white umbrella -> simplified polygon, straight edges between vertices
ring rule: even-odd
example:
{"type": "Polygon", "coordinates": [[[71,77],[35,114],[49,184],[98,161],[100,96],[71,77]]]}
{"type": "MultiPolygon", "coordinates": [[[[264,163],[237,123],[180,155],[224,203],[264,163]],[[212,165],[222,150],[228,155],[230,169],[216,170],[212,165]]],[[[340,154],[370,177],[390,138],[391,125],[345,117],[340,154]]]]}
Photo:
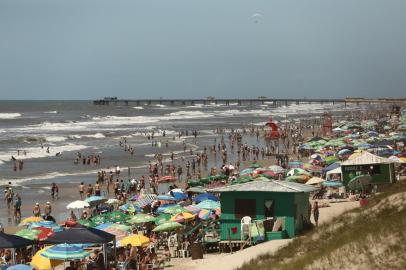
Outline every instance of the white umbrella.
{"type": "Polygon", "coordinates": [[[90,207],[89,203],[88,203],[84,201],[79,200],[72,202],[65,207],[68,209],[81,209],[85,208],[90,207]]]}
{"type": "Polygon", "coordinates": [[[308,180],[305,184],[308,185],[314,185],[319,184],[325,181],[324,179],[317,177],[312,177],[312,178],[308,180]]]}
{"type": "Polygon", "coordinates": [[[119,200],[114,198],[109,198],[111,199],[108,199],[106,203],[109,204],[118,204],[119,202],[119,200]]]}

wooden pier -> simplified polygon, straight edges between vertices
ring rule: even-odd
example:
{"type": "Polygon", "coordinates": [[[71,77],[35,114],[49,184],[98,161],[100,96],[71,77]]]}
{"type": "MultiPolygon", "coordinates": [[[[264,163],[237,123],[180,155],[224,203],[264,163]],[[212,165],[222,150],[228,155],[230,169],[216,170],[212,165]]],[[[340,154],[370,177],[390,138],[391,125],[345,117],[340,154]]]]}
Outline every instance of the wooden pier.
{"type": "Polygon", "coordinates": [[[314,103],[346,104],[359,104],[363,103],[370,104],[381,104],[406,105],[406,99],[371,99],[357,98],[335,99],[290,99],[268,98],[261,98],[245,99],[233,98],[205,99],[129,99],[103,98],[105,99],[96,100],[92,101],[94,105],[133,105],[140,106],[163,105],[175,106],[182,105],[180,106],[201,104],[205,105],[214,104],[221,104],[229,106],[234,104],[239,106],[246,105],[255,105],[270,104],[276,106],[294,104],[301,104],[305,103],[309,104],[314,103]]]}

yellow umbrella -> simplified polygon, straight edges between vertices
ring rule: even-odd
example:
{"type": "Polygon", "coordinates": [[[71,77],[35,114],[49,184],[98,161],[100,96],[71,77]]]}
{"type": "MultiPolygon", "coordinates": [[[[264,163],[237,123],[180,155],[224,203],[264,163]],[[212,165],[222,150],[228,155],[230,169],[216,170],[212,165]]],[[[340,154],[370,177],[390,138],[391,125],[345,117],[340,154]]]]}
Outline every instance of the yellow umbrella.
{"type": "Polygon", "coordinates": [[[189,221],[194,219],[195,217],[196,216],[192,214],[187,212],[183,212],[183,213],[178,214],[174,216],[170,219],[171,221],[180,222],[189,221]]]}
{"type": "Polygon", "coordinates": [[[32,217],[28,217],[24,219],[20,222],[20,225],[25,225],[31,223],[43,221],[43,218],[39,217],[31,216],[32,217]]]}
{"type": "Polygon", "coordinates": [[[139,234],[133,234],[124,238],[120,241],[120,246],[126,246],[129,244],[133,246],[142,246],[146,245],[150,243],[150,239],[147,237],[143,235],[139,234]]]}
{"type": "Polygon", "coordinates": [[[406,157],[401,157],[400,160],[406,163],[406,157]]]}
{"type": "Polygon", "coordinates": [[[356,152],[359,150],[354,151],[354,153],[350,156],[349,156],[348,160],[352,160],[358,157],[362,154],[362,151],[356,152]]]}
{"type": "Polygon", "coordinates": [[[48,270],[53,268],[63,263],[63,261],[59,260],[52,260],[45,257],[41,256],[41,253],[45,251],[52,246],[48,246],[44,248],[36,252],[37,253],[33,256],[30,264],[37,270],[48,270]]]}

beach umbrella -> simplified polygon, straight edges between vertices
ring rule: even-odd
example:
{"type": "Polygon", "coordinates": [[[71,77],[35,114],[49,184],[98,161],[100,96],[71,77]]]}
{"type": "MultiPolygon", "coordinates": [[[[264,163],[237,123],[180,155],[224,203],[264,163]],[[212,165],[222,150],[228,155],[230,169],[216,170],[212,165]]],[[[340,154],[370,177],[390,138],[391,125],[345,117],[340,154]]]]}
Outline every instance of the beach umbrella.
{"type": "Polygon", "coordinates": [[[39,231],[39,235],[38,233],[37,238],[39,241],[43,241],[50,237],[52,237],[55,233],[51,228],[39,227],[35,228],[33,228],[33,231],[39,231]]]}
{"type": "Polygon", "coordinates": [[[84,250],[80,247],[76,245],[66,244],[59,244],[51,247],[42,252],[41,255],[42,256],[46,258],[66,261],[67,260],[80,260],[91,255],[86,251],[84,250]]]}
{"type": "Polygon", "coordinates": [[[140,209],[146,206],[151,204],[153,201],[157,200],[157,195],[155,194],[145,194],[141,196],[140,196],[134,204],[135,207],[140,209]]]}
{"type": "Polygon", "coordinates": [[[85,208],[90,207],[90,204],[88,203],[89,202],[78,200],[75,201],[70,203],[65,207],[68,209],[81,209],[85,208]]]}
{"type": "Polygon", "coordinates": [[[325,181],[320,185],[327,187],[334,187],[336,188],[341,187],[343,186],[342,182],[338,181],[325,181]]]}
{"type": "Polygon", "coordinates": [[[399,163],[403,164],[406,163],[405,161],[404,161],[400,158],[396,156],[391,156],[387,159],[389,159],[395,162],[395,163],[399,163]]]}
{"type": "Polygon", "coordinates": [[[267,171],[262,171],[260,174],[260,176],[267,177],[265,178],[271,179],[275,178],[278,174],[270,170],[265,170],[267,171]]]}
{"type": "Polygon", "coordinates": [[[165,194],[161,195],[158,195],[157,198],[158,200],[167,201],[176,201],[176,199],[172,196],[168,195],[164,195],[165,194]]]}
{"type": "Polygon", "coordinates": [[[201,209],[195,205],[190,205],[183,207],[186,209],[191,213],[195,214],[199,213],[201,209]]]}
{"type": "Polygon", "coordinates": [[[29,265],[21,264],[15,264],[17,265],[13,265],[6,268],[6,269],[11,270],[33,270],[33,267],[29,265]]]}
{"type": "Polygon", "coordinates": [[[195,217],[195,215],[187,212],[183,213],[181,213],[174,216],[169,220],[181,223],[188,221],[190,221],[194,219],[195,217]]]}
{"type": "Polygon", "coordinates": [[[334,156],[329,156],[325,158],[325,161],[327,165],[333,164],[334,163],[338,161],[338,158],[334,156]]]}
{"type": "Polygon", "coordinates": [[[91,220],[95,225],[99,225],[105,223],[109,222],[108,221],[108,217],[106,215],[102,214],[95,216],[91,218],[91,220]]]}
{"type": "Polygon", "coordinates": [[[184,200],[188,198],[189,197],[185,194],[181,192],[172,192],[172,196],[178,201],[184,200]]]}
{"type": "Polygon", "coordinates": [[[169,221],[164,223],[160,225],[159,225],[155,228],[152,230],[155,232],[172,231],[184,227],[180,223],[171,221],[169,221]]]}
{"type": "Polygon", "coordinates": [[[29,263],[37,270],[47,270],[52,269],[57,266],[63,263],[63,260],[51,260],[42,256],[40,254],[53,246],[48,246],[44,248],[36,252],[36,253],[32,258],[31,262],[29,263]]]}
{"type": "Polygon", "coordinates": [[[130,216],[122,212],[118,211],[115,211],[111,212],[106,214],[106,215],[109,221],[114,223],[118,223],[116,222],[122,223],[130,219],[130,216]]]}
{"type": "Polygon", "coordinates": [[[276,174],[280,174],[285,172],[285,169],[280,166],[276,165],[271,165],[273,166],[269,166],[268,169],[271,171],[275,172],[276,174]]]}
{"type": "Polygon", "coordinates": [[[308,180],[305,184],[308,185],[314,185],[322,183],[326,180],[323,179],[318,177],[312,177],[312,178],[308,180]]]}
{"type": "Polygon", "coordinates": [[[43,221],[31,223],[29,227],[31,229],[39,227],[42,227],[51,229],[55,232],[59,232],[64,230],[63,229],[60,225],[55,223],[56,222],[44,220],[43,221]]]}
{"type": "Polygon", "coordinates": [[[32,217],[28,217],[22,220],[19,225],[26,225],[30,223],[36,222],[43,221],[43,218],[41,217],[30,216],[32,217]]]}
{"type": "Polygon", "coordinates": [[[299,160],[294,161],[288,162],[288,167],[291,168],[302,168],[303,166],[303,162],[299,160]]]}
{"type": "Polygon", "coordinates": [[[121,202],[119,200],[114,198],[111,198],[107,200],[106,203],[109,204],[117,204],[121,202]]]}
{"type": "Polygon", "coordinates": [[[181,206],[177,205],[173,205],[173,206],[168,207],[163,210],[163,213],[169,214],[173,215],[185,212],[188,212],[188,210],[181,206]]]}
{"type": "Polygon", "coordinates": [[[307,175],[293,175],[288,177],[284,180],[291,182],[304,183],[309,179],[309,176],[307,175]]]}
{"type": "Polygon", "coordinates": [[[310,173],[303,169],[299,168],[296,168],[289,170],[286,175],[289,177],[290,176],[307,175],[311,175],[310,173]]]}
{"type": "Polygon", "coordinates": [[[261,167],[261,165],[255,162],[256,163],[252,163],[250,166],[250,168],[256,169],[261,167]]]}
{"type": "Polygon", "coordinates": [[[156,218],[150,215],[141,213],[133,216],[128,222],[128,223],[133,224],[140,224],[150,222],[152,222],[156,220],[156,218]]]}
{"type": "Polygon", "coordinates": [[[212,215],[213,217],[213,214],[214,210],[212,210],[202,209],[199,213],[198,215],[200,219],[205,220],[209,219],[212,215]]]}
{"type": "Polygon", "coordinates": [[[196,193],[204,193],[208,192],[202,187],[195,186],[197,187],[191,187],[186,190],[187,192],[196,193]]]}
{"type": "Polygon", "coordinates": [[[348,182],[347,187],[352,190],[356,190],[359,189],[364,190],[365,187],[371,183],[372,179],[373,178],[369,175],[360,175],[355,177],[348,182]]]}
{"type": "Polygon", "coordinates": [[[139,234],[133,234],[123,238],[120,242],[120,246],[127,246],[129,243],[131,246],[135,246],[139,247],[147,245],[150,243],[150,239],[147,237],[143,235],[139,234]]]}
{"type": "Polygon", "coordinates": [[[159,215],[159,216],[155,218],[155,224],[159,225],[167,222],[170,220],[171,216],[170,214],[163,214],[159,215]]]}
{"type": "Polygon", "coordinates": [[[256,168],[249,168],[242,170],[240,173],[240,175],[247,175],[252,173],[255,169],[256,168]]]}
{"type": "Polygon", "coordinates": [[[207,193],[203,193],[205,194],[201,194],[193,198],[194,199],[192,200],[196,202],[199,203],[205,200],[219,201],[219,199],[215,196],[213,194],[207,193]]]}
{"type": "Polygon", "coordinates": [[[131,213],[140,212],[141,210],[141,209],[133,204],[128,203],[123,205],[120,208],[121,211],[123,211],[131,213]]]}
{"type": "Polygon", "coordinates": [[[104,197],[100,196],[91,196],[87,198],[84,201],[88,203],[92,206],[95,206],[102,203],[107,201],[108,200],[104,197]]]}
{"type": "Polygon", "coordinates": [[[121,230],[117,228],[111,227],[107,228],[104,231],[113,235],[116,237],[116,240],[120,240],[124,238],[128,235],[128,232],[124,230],[121,230]]]}
{"type": "Polygon", "coordinates": [[[202,209],[206,209],[210,210],[213,209],[220,208],[220,203],[215,201],[209,200],[205,200],[201,202],[196,206],[202,209]]]}
{"type": "Polygon", "coordinates": [[[80,224],[87,227],[94,227],[97,225],[94,222],[88,219],[79,219],[78,222],[80,224]]]}
{"type": "Polygon", "coordinates": [[[38,235],[40,232],[40,231],[28,229],[23,229],[16,232],[15,235],[22,237],[26,239],[32,240],[36,240],[38,239],[38,235]]]}
{"type": "Polygon", "coordinates": [[[337,154],[341,156],[344,155],[348,155],[352,153],[352,151],[348,149],[343,149],[339,151],[338,152],[337,154]]]}

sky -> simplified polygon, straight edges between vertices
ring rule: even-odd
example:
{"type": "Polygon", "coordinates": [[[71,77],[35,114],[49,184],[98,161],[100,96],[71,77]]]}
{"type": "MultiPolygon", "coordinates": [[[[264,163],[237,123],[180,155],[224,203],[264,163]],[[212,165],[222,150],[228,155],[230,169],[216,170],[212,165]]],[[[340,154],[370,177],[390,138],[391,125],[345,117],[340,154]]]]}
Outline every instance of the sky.
{"type": "Polygon", "coordinates": [[[0,99],[98,99],[109,95],[124,98],[200,98],[208,96],[250,98],[260,96],[279,98],[333,98],[354,97],[389,98],[406,97],[406,0],[199,0],[0,0],[0,99]]]}

